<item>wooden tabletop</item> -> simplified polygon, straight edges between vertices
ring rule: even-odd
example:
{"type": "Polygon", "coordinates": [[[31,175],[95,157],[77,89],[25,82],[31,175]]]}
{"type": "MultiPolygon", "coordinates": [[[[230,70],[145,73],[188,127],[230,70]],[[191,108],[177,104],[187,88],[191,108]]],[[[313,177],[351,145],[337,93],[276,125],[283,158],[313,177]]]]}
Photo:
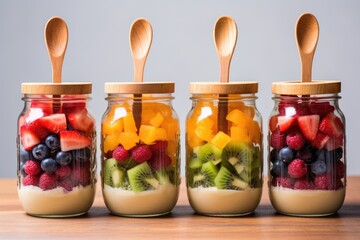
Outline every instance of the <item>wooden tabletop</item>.
{"type": "Polygon", "coordinates": [[[347,193],[344,205],[336,215],[328,217],[316,218],[305,218],[284,216],[277,214],[271,206],[265,185],[261,203],[255,213],[249,216],[228,218],[199,216],[195,214],[189,205],[184,184],[181,185],[181,191],[179,201],[171,214],[163,217],[151,218],[129,218],[114,216],[109,213],[104,204],[99,186],[94,204],[87,215],[75,218],[59,219],[49,219],[32,217],[25,214],[18,199],[15,179],[0,179],[0,239],[42,239],[46,238],[73,239],[140,239],[144,238],[151,239],[223,239],[227,238],[238,239],[347,239],[360,239],[360,176],[348,177],[347,193]]]}

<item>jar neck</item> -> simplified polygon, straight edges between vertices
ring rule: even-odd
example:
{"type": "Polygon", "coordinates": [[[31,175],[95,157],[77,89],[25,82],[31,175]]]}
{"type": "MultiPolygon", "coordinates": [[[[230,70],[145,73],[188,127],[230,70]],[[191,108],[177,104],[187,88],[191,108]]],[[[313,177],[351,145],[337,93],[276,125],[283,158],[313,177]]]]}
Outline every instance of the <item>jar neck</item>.
{"type": "Polygon", "coordinates": [[[106,98],[104,99],[107,100],[108,102],[131,101],[136,100],[144,102],[159,102],[157,101],[171,102],[174,98],[171,93],[167,94],[108,94],[106,98]]]}
{"type": "Polygon", "coordinates": [[[301,102],[301,103],[320,102],[328,102],[333,101],[331,102],[336,102],[342,97],[337,94],[327,94],[307,95],[287,95],[275,94],[272,99],[277,103],[281,102],[282,101],[298,103],[301,102]]]}
{"type": "Polygon", "coordinates": [[[88,94],[78,94],[56,95],[52,95],[24,94],[22,100],[26,102],[34,102],[32,101],[41,102],[51,102],[55,101],[68,102],[86,102],[92,99],[91,98],[88,94]]]}
{"type": "Polygon", "coordinates": [[[193,95],[189,98],[193,101],[216,101],[220,100],[235,101],[255,101],[258,97],[254,94],[191,94],[193,95]]]}

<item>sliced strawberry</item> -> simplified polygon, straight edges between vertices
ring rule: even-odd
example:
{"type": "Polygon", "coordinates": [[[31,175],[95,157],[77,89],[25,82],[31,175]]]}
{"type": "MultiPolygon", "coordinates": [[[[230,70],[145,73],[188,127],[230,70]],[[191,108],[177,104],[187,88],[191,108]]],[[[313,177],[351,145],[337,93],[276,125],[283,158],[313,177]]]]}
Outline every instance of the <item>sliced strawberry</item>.
{"type": "Polygon", "coordinates": [[[91,117],[86,109],[83,109],[78,111],[69,113],[68,116],[68,120],[70,124],[74,129],[86,132],[90,130],[94,127],[94,119],[91,117]]]}
{"type": "Polygon", "coordinates": [[[79,132],[75,131],[61,131],[60,134],[60,142],[61,150],[64,151],[69,151],[71,150],[84,148],[89,146],[91,142],[90,138],[80,134],[79,132]]]}
{"type": "Polygon", "coordinates": [[[67,114],[68,113],[75,112],[80,110],[85,109],[86,105],[86,97],[83,96],[85,95],[63,95],[62,97],[63,101],[62,106],[62,112],[67,114]]]}
{"type": "Polygon", "coordinates": [[[314,102],[310,103],[310,108],[309,106],[310,111],[312,114],[316,114],[320,116],[321,118],[325,116],[329,113],[334,111],[335,107],[329,104],[331,103],[327,102],[314,102]]]}
{"type": "Polygon", "coordinates": [[[298,125],[300,129],[305,137],[307,139],[312,142],[313,141],[314,141],[317,135],[318,130],[319,126],[320,119],[319,115],[309,115],[307,116],[301,116],[297,118],[298,125]]]}
{"type": "Polygon", "coordinates": [[[36,99],[32,100],[30,103],[30,109],[41,109],[44,114],[47,115],[52,114],[53,110],[53,105],[51,99],[46,97],[47,96],[42,96],[42,98],[38,100],[36,99]]]}
{"type": "Polygon", "coordinates": [[[41,142],[40,138],[32,131],[28,129],[24,126],[21,127],[20,136],[22,145],[25,151],[26,150],[31,150],[33,147],[41,142]]]}
{"type": "Polygon", "coordinates": [[[23,116],[20,116],[18,119],[18,133],[20,133],[21,129],[21,128],[26,122],[26,118],[23,114],[23,116]]]}
{"type": "Polygon", "coordinates": [[[269,129],[273,134],[276,130],[278,125],[278,116],[272,116],[269,121],[269,129]]]}
{"type": "Polygon", "coordinates": [[[321,122],[319,128],[320,131],[332,137],[338,137],[342,134],[343,130],[343,125],[340,119],[335,114],[331,112],[326,115],[321,122]]]}
{"type": "Polygon", "coordinates": [[[325,147],[328,151],[331,151],[335,149],[343,146],[344,140],[343,134],[339,135],[341,136],[335,138],[333,137],[329,138],[329,139],[326,144],[325,147]]]}
{"type": "Polygon", "coordinates": [[[49,134],[49,130],[43,126],[40,122],[40,119],[37,119],[37,120],[30,122],[25,122],[23,125],[23,129],[25,129],[25,128],[31,131],[35,134],[42,140],[46,138],[49,134]]]}
{"type": "Polygon", "coordinates": [[[67,125],[66,124],[66,119],[65,114],[53,114],[45,117],[43,117],[38,120],[42,126],[46,128],[50,131],[56,133],[57,133],[63,130],[66,130],[67,125]]]}
{"type": "Polygon", "coordinates": [[[312,143],[312,145],[318,149],[322,149],[325,145],[329,139],[330,137],[327,135],[319,131],[318,131],[317,135],[315,139],[312,143]]]}
{"type": "Polygon", "coordinates": [[[284,133],[285,132],[294,124],[296,119],[294,117],[280,116],[278,118],[278,124],[280,132],[284,133]]]}

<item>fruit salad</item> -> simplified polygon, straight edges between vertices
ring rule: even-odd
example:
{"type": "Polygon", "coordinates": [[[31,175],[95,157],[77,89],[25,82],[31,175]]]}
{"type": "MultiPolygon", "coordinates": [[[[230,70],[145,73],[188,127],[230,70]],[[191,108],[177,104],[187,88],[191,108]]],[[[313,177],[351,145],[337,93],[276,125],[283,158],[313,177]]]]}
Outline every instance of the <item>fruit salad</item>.
{"type": "Polygon", "coordinates": [[[102,123],[102,173],[104,199],[107,206],[112,213],[120,215],[142,215],[163,214],[171,211],[177,201],[179,180],[179,123],[170,106],[166,104],[155,102],[143,101],[139,128],[136,125],[136,120],[133,113],[132,106],[126,102],[112,104],[104,115],[102,123]],[[134,205],[135,201],[141,201],[142,206],[134,205]]]}
{"type": "MultiPolygon", "coordinates": [[[[280,195],[295,192],[303,193],[308,192],[329,194],[338,191],[336,199],[340,207],[343,200],[345,179],[344,150],[344,125],[341,113],[328,101],[312,99],[312,101],[297,103],[297,97],[285,97],[280,99],[277,110],[277,114],[272,115],[269,122],[269,144],[270,152],[269,156],[270,164],[269,168],[270,172],[269,183],[271,186],[270,196],[273,204],[279,206],[278,199],[280,199],[280,195]],[[280,191],[278,197],[276,191],[280,191]]],[[[309,212],[317,212],[316,208],[315,210],[309,212]]],[[[319,202],[319,206],[324,204],[319,202]]]]}
{"type": "Polygon", "coordinates": [[[19,117],[18,124],[18,160],[19,196],[26,211],[31,214],[38,215],[57,215],[76,214],[82,207],[75,209],[72,207],[62,206],[62,203],[57,206],[56,202],[51,203],[51,207],[46,209],[41,207],[41,202],[51,199],[54,195],[58,195],[58,201],[65,203],[68,197],[77,202],[71,204],[76,204],[80,205],[86,201],[86,205],[81,213],[86,212],[91,206],[94,196],[95,191],[94,186],[96,180],[95,175],[96,168],[95,153],[95,146],[96,142],[95,133],[95,123],[93,118],[88,112],[86,108],[86,99],[84,96],[70,95],[63,95],[58,99],[52,98],[45,96],[31,99],[27,104],[28,105],[19,117]],[[74,197],[79,191],[85,194],[79,198],[74,197]]]}
{"type": "Polygon", "coordinates": [[[242,102],[237,101],[228,103],[228,112],[226,116],[228,128],[228,132],[218,131],[218,107],[211,101],[199,101],[190,113],[187,119],[187,161],[186,170],[187,184],[190,203],[195,210],[200,213],[213,215],[249,213],[255,209],[261,197],[262,177],[262,135],[260,125],[255,114],[255,109],[251,106],[247,106],[242,102]],[[250,206],[243,209],[238,209],[240,202],[251,202],[250,206]],[[208,207],[204,207],[205,202],[212,202],[208,207]],[[231,207],[215,209],[219,206],[224,206],[226,205],[231,207]],[[207,198],[201,196],[205,194],[209,194],[207,198]],[[250,191],[256,191],[256,194],[251,194],[250,191]],[[241,198],[237,194],[243,194],[241,198]]]}

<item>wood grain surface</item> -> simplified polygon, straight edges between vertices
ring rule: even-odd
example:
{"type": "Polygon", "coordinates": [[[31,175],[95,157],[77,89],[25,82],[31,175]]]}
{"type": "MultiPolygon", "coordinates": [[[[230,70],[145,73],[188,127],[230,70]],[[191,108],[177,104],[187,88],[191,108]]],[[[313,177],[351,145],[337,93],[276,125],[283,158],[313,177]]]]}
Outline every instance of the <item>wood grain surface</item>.
{"type": "Polygon", "coordinates": [[[87,214],[81,217],[62,219],[49,219],[32,217],[25,214],[18,199],[15,179],[0,179],[0,239],[107,239],[234,239],[360,239],[360,176],[348,177],[347,193],[344,205],[337,214],[329,217],[313,218],[287,217],[277,214],[271,206],[267,193],[267,187],[264,186],[262,201],[254,214],[243,217],[226,218],[201,216],[195,214],[189,205],[184,184],[181,185],[181,191],[179,200],[172,213],[166,216],[154,218],[129,218],[114,216],[109,213],[104,204],[99,186],[98,186],[96,198],[93,206],[87,214]]]}

